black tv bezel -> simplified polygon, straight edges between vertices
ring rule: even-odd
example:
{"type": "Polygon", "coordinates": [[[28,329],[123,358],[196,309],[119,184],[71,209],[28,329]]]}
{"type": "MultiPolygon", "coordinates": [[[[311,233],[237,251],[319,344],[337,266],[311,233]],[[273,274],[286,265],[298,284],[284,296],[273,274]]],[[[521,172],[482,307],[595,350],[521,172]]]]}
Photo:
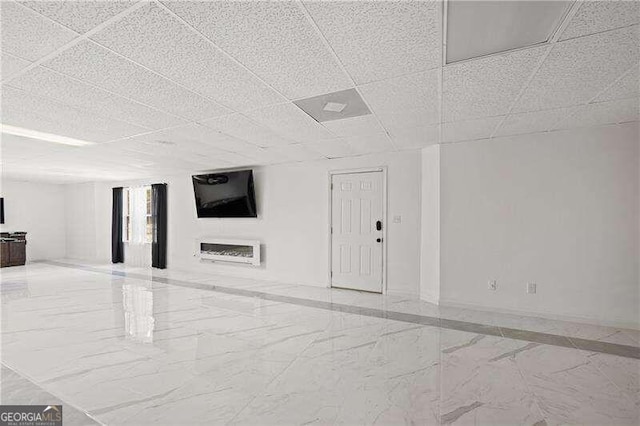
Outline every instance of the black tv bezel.
{"type": "Polygon", "coordinates": [[[240,169],[238,170],[225,170],[192,175],[192,183],[193,187],[194,201],[196,208],[196,215],[198,219],[207,218],[232,219],[258,218],[257,204],[255,194],[255,186],[253,169],[240,169]],[[197,200],[196,193],[197,195],[197,185],[196,178],[201,178],[206,176],[222,174],[240,173],[249,171],[248,193],[250,197],[250,202],[253,214],[252,215],[236,216],[223,216],[210,214],[210,209],[201,209],[197,200]]]}

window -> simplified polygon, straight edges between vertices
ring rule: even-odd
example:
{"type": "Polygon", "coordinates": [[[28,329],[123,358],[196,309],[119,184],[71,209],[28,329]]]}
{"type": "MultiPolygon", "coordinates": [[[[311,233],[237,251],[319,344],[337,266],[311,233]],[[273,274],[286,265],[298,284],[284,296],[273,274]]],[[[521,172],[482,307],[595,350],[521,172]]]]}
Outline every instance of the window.
{"type": "Polygon", "coordinates": [[[124,188],[123,193],[124,200],[123,201],[123,242],[146,243],[151,243],[153,236],[152,205],[151,194],[151,186],[135,187],[124,188]]]}

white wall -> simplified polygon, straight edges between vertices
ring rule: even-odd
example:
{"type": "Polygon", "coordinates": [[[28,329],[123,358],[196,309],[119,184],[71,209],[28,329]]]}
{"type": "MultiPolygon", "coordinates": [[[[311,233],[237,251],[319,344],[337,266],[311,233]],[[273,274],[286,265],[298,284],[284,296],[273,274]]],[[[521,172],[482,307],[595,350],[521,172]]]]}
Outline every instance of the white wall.
{"type": "Polygon", "coordinates": [[[27,232],[27,261],[62,258],[66,255],[66,247],[64,185],[26,182],[3,179],[0,192],[4,198],[5,218],[5,224],[0,226],[2,232],[21,231],[27,232]]]}
{"type": "Polygon", "coordinates": [[[435,304],[439,304],[440,294],[440,179],[440,171],[441,145],[433,145],[422,149],[422,171],[421,219],[422,223],[421,260],[421,274],[420,297],[424,300],[435,304]]]}
{"type": "MultiPolygon", "coordinates": [[[[168,268],[206,271],[293,283],[321,286],[328,285],[328,204],[329,200],[328,171],[379,166],[388,166],[388,217],[401,216],[401,223],[388,222],[388,289],[390,293],[418,295],[420,274],[420,154],[412,151],[351,158],[279,165],[255,168],[255,180],[259,217],[255,219],[246,218],[224,219],[213,218],[197,219],[191,177],[188,173],[175,176],[162,176],[144,181],[118,182],[111,185],[95,184],[95,201],[103,205],[96,211],[104,215],[93,224],[103,234],[96,239],[99,247],[110,247],[110,231],[111,187],[163,182],[168,183],[168,268]],[[196,241],[203,236],[256,239],[263,243],[264,264],[260,267],[201,262],[195,257],[196,241]]],[[[71,234],[69,252],[75,254],[84,252],[84,244],[76,238],[85,234],[86,224],[77,217],[69,222],[71,234]],[[80,224],[77,229],[72,229],[77,218],[80,224]]],[[[81,194],[82,188],[69,190],[75,194],[81,194]]],[[[82,195],[91,199],[91,193],[82,195]]],[[[97,260],[106,260],[104,255],[97,260]]]]}
{"type": "Polygon", "coordinates": [[[639,324],[639,286],[639,139],[637,123],[571,131],[546,133],[441,146],[441,298],[442,302],[593,319],[599,322],[639,324]],[[527,281],[537,283],[537,295],[528,295],[525,291],[527,281]],[[487,281],[497,279],[497,291],[487,290],[487,281]]]}

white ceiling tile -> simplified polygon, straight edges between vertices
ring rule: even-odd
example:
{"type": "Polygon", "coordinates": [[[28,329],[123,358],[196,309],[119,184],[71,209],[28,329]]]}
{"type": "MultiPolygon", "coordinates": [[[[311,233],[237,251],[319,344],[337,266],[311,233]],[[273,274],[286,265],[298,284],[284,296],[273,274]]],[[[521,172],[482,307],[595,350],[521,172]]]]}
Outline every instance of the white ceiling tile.
{"type": "Polygon", "coordinates": [[[636,1],[622,0],[600,0],[596,1],[582,1],[578,11],[572,19],[560,38],[562,40],[573,38],[631,25],[640,22],[640,2],[636,1]]]}
{"type": "Polygon", "coordinates": [[[32,10],[11,1],[0,1],[1,29],[1,50],[27,60],[35,61],[54,51],[78,36],[78,34],[38,14],[32,10]]]}
{"type": "Polygon", "coordinates": [[[391,132],[390,131],[390,136],[395,145],[400,149],[409,149],[420,148],[438,143],[440,135],[440,125],[431,125],[427,126],[398,128],[391,132]]]}
{"type": "Polygon", "coordinates": [[[22,70],[31,64],[32,62],[16,57],[5,52],[2,52],[0,59],[1,62],[0,79],[6,79],[10,77],[14,74],[22,70]]]}
{"type": "Polygon", "coordinates": [[[98,1],[88,0],[76,1],[21,1],[20,3],[57,22],[80,33],[86,32],[135,4],[136,0],[119,1],[121,0],[98,1]]]}
{"type": "Polygon", "coordinates": [[[68,153],[78,149],[80,147],[59,144],[23,137],[0,133],[0,159],[2,163],[39,157],[45,156],[57,153],[68,153]]]}
{"type": "Polygon", "coordinates": [[[343,71],[308,20],[298,3],[289,1],[275,2],[186,2],[166,2],[167,6],[222,48],[290,99],[297,99],[332,92],[351,87],[353,83],[343,71]]]}
{"type": "Polygon", "coordinates": [[[611,100],[621,99],[633,97],[638,97],[640,94],[640,74],[639,69],[636,65],[632,70],[625,75],[618,81],[608,88],[595,99],[595,102],[601,102],[611,100]]]}
{"type": "Polygon", "coordinates": [[[104,117],[108,117],[146,127],[150,129],[158,129],[185,124],[187,121],[131,100],[104,91],[49,69],[41,67],[37,67],[14,79],[7,84],[39,96],[50,98],[66,105],[99,115],[104,117]]]}
{"type": "Polygon", "coordinates": [[[241,153],[245,151],[251,152],[255,150],[256,146],[205,126],[197,124],[191,124],[187,125],[139,136],[131,140],[131,147],[140,145],[154,151],[164,151],[173,155],[179,155],[179,151],[202,153],[208,155],[220,154],[221,151],[230,152],[241,153]]]}
{"type": "Polygon", "coordinates": [[[267,107],[248,112],[245,114],[259,123],[269,128],[273,131],[291,140],[302,143],[334,138],[334,136],[325,128],[292,103],[286,103],[267,107]]]}
{"type": "Polygon", "coordinates": [[[497,117],[493,117],[455,122],[442,123],[442,142],[445,143],[481,139],[490,137],[497,125],[502,121],[504,117],[501,116],[497,117]]]}
{"type": "Polygon", "coordinates": [[[2,103],[0,123],[80,139],[92,142],[101,142],[149,131],[142,127],[112,119],[107,119],[40,97],[28,93],[5,85],[2,89],[2,103]]]}
{"type": "Polygon", "coordinates": [[[478,59],[446,66],[443,75],[443,121],[457,121],[506,114],[517,97],[528,78],[545,53],[547,47],[536,47],[478,59]]]}
{"type": "Polygon", "coordinates": [[[305,6],[328,41],[357,84],[361,84],[369,82],[438,67],[441,61],[441,2],[413,2],[367,1],[321,2],[305,2],[305,6]]]}
{"type": "Polygon", "coordinates": [[[194,171],[206,168],[232,166],[227,162],[219,158],[227,153],[221,151],[209,149],[205,147],[198,148],[183,143],[174,145],[159,145],[150,143],[139,138],[134,138],[129,140],[106,143],[83,151],[87,158],[103,158],[113,162],[133,165],[138,168],[146,171],[153,170],[185,170],[194,171]]]}
{"type": "Polygon", "coordinates": [[[494,136],[503,136],[523,134],[546,131],[551,130],[557,122],[571,112],[572,108],[561,108],[559,109],[545,110],[513,114],[509,115],[496,132],[494,136]]]}
{"type": "Polygon", "coordinates": [[[384,132],[385,131],[373,115],[365,115],[362,116],[324,122],[323,125],[335,135],[339,137],[363,136],[372,135],[376,135],[384,132]]]}
{"type": "Polygon", "coordinates": [[[432,70],[423,72],[363,85],[357,88],[371,108],[381,119],[384,123],[384,118],[402,111],[420,109],[424,110],[423,125],[439,122],[439,102],[438,91],[440,70],[432,70]]]}
{"type": "Polygon", "coordinates": [[[270,154],[291,161],[310,161],[327,158],[320,153],[310,148],[306,145],[298,144],[288,145],[265,148],[270,154]]]}
{"type": "Polygon", "coordinates": [[[85,41],[64,52],[42,65],[99,87],[181,117],[192,120],[215,117],[229,112],[229,110],[216,103],[183,88],[89,41],[85,41]]]}
{"type": "Polygon", "coordinates": [[[567,118],[561,121],[555,128],[562,129],[593,126],[598,125],[637,121],[640,116],[640,102],[638,98],[627,99],[597,103],[589,104],[577,107],[574,112],[567,118]]]}
{"type": "Polygon", "coordinates": [[[227,134],[234,137],[251,143],[258,146],[263,147],[286,145],[290,144],[294,142],[279,135],[273,131],[266,127],[256,123],[242,114],[231,114],[207,120],[203,120],[201,124],[227,134]]]}
{"type": "Polygon", "coordinates": [[[379,134],[381,135],[369,136],[362,136],[346,138],[343,139],[350,147],[354,154],[359,155],[382,152],[390,152],[395,150],[395,148],[386,134],[379,134]]]}
{"type": "Polygon", "coordinates": [[[515,106],[513,111],[518,112],[532,111],[570,106],[587,102],[599,92],[611,84],[633,65],[639,63],[640,51],[638,26],[621,29],[569,40],[555,44],[550,53],[515,106]]]}
{"type": "Polygon", "coordinates": [[[306,146],[328,158],[337,158],[346,157],[354,155],[354,152],[350,146],[345,140],[341,139],[333,139],[329,140],[325,140],[321,141],[313,142],[306,144],[306,146]]]}
{"type": "Polygon", "coordinates": [[[283,102],[287,100],[235,62],[168,12],[155,4],[151,4],[135,11],[121,20],[93,36],[92,39],[109,48],[196,92],[213,99],[232,109],[241,111],[283,102]]]}
{"type": "Polygon", "coordinates": [[[405,129],[430,126],[439,121],[437,120],[433,120],[432,111],[420,108],[421,109],[405,110],[394,112],[385,112],[379,115],[383,125],[386,130],[391,133],[397,133],[405,129]]]}

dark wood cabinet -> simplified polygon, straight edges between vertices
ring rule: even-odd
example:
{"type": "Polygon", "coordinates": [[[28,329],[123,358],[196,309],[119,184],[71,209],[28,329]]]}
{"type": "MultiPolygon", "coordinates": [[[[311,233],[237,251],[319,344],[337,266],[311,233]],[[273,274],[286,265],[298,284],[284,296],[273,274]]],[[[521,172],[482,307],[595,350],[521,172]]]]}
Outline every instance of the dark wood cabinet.
{"type": "Polygon", "coordinates": [[[16,233],[3,233],[0,237],[0,267],[17,266],[25,265],[26,261],[26,233],[22,232],[18,232],[16,233]]]}

